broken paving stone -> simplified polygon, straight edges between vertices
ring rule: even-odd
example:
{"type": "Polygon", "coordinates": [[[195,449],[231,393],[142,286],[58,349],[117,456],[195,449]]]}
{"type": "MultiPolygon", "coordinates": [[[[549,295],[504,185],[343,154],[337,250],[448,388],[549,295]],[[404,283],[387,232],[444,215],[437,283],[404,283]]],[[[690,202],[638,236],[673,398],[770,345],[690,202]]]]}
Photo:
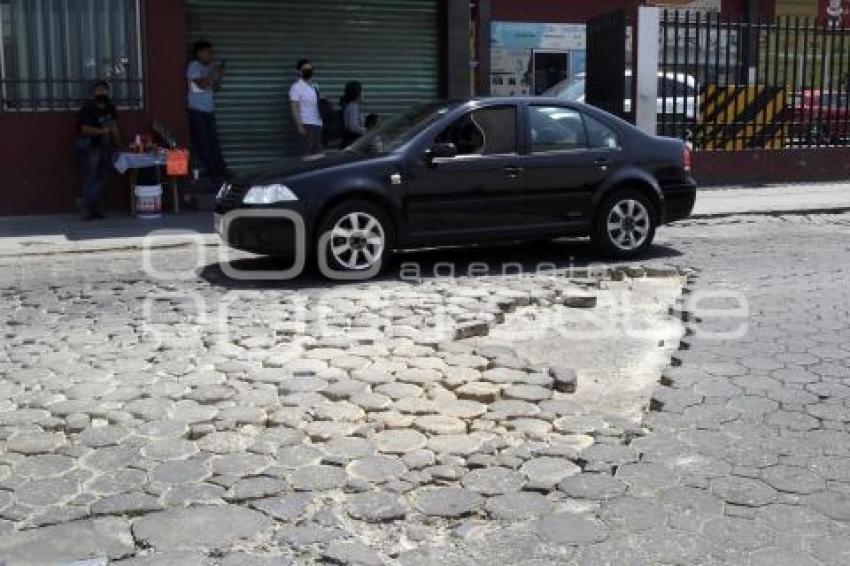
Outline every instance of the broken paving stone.
{"type": "Polygon", "coordinates": [[[19,432],[9,437],[6,443],[6,450],[9,452],[31,455],[40,454],[45,454],[53,452],[65,444],[66,440],[64,434],[57,432],[34,432],[19,432]]]}
{"type": "Polygon", "coordinates": [[[492,436],[487,433],[473,433],[468,435],[437,435],[429,437],[428,442],[428,448],[437,453],[466,456],[482,450],[485,444],[492,436]]]}
{"type": "Polygon", "coordinates": [[[380,566],[386,563],[380,555],[368,546],[358,541],[346,542],[338,541],[334,541],[329,544],[327,548],[323,553],[323,557],[328,561],[335,564],[358,566],[380,566]]]}
{"type": "Polygon", "coordinates": [[[542,493],[525,491],[507,493],[489,498],[486,503],[485,508],[489,515],[494,519],[501,520],[518,521],[532,518],[547,514],[552,510],[552,504],[542,493]]]}
{"type": "Polygon", "coordinates": [[[555,430],[565,434],[579,435],[594,434],[606,428],[607,424],[603,418],[592,415],[568,415],[556,419],[553,423],[555,430]]]}
{"type": "Polygon", "coordinates": [[[411,470],[418,470],[435,464],[436,458],[433,451],[425,449],[416,449],[405,454],[402,458],[403,463],[411,470]]]}
{"type": "Polygon", "coordinates": [[[234,505],[222,505],[220,506],[205,506],[171,510],[149,514],[136,520],[132,526],[136,540],[143,545],[152,547],[157,550],[167,550],[187,548],[225,548],[242,540],[259,538],[272,527],[272,520],[258,511],[234,505]]]}
{"type": "Polygon", "coordinates": [[[199,451],[198,445],[194,442],[180,438],[169,438],[155,441],[147,445],[142,448],[142,454],[147,457],[158,461],[183,460],[197,454],[199,451]]]}
{"type": "Polygon", "coordinates": [[[136,515],[153,511],[161,510],[163,506],[159,499],[149,494],[136,491],[138,492],[123,493],[107,497],[98,501],[91,506],[91,511],[92,515],[136,515]]]}
{"type": "Polygon", "coordinates": [[[489,467],[474,470],[465,475],[461,482],[463,487],[475,492],[488,496],[501,494],[518,491],[522,489],[526,482],[526,478],[522,473],[502,467],[489,467]]]}
{"type": "Polygon", "coordinates": [[[427,488],[420,491],[414,496],[414,507],[425,515],[449,518],[462,517],[479,511],[483,506],[484,498],[479,494],[467,489],[451,487],[427,488]]]}
{"type": "Polygon", "coordinates": [[[466,399],[476,401],[483,403],[492,403],[498,400],[500,396],[502,388],[494,383],[482,382],[470,382],[459,387],[455,392],[459,399],[466,399]]]}
{"type": "Polygon", "coordinates": [[[232,484],[225,494],[225,499],[229,501],[242,501],[269,497],[280,493],[284,491],[288,488],[288,484],[281,479],[261,476],[262,477],[254,477],[244,478],[232,484]]]}
{"type": "Polygon", "coordinates": [[[290,495],[262,499],[252,502],[250,506],[280,521],[293,521],[301,517],[307,510],[313,502],[314,496],[308,493],[298,493],[290,495]]]}
{"type": "Polygon", "coordinates": [[[425,415],[427,416],[417,417],[414,423],[414,427],[423,432],[430,434],[441,435],[462,434],[467,432],[467,426],[464,421],[456,417],[452,417],[444,415],[425,415]]]}
{"type": "Polygon", "coordinates": [[[460,324],[455,327],[455,339],[458,340],[466,339],[470,338],[487,336],[489,333],[489,324],[484,321],[473,321],[461,324],[460,324]]]}
{"type": "Polygon", "coordinates": [[[277,459],[280,465],[286,468],[294,469],[304,466],[319,464],[322,460],[324,455],[322,451],[314,446],[300,444],[298,445],[282,447],[277,453],[277,459]]]}
{"type": "Polygon", "coordinates": [[[567,477],[558,483],[558,489],[567,495],[574,498],[596,500],[608,500],[622,495],[626,490],[626,484],[606,474],[587,473],[583,473],[567,477]]]}
{"type": "Polygon", "coordinates": [[[545,539],[551,542],[560,544],[573,545],[603,542],[608,536],[608,529],[600,522],[574,513],[560,513],[544,517],[537,521],[534,530],[545,539]]]}
{"type": "Polygon", "coordinates": [[[479,417],[483,415],[487,412],[488,406],[477,401],[467,400],[451,400],[438,402],[438,412],[442,415],[464,419],[471,419],[479,417]]]}
{"type": "Polygon", "coordinates": [[[375,438],[377,449],[381,452],[393,454],[404,454],[419,449],[424,448],[427,442],[427,438],[421,433],[415,430],[404,429],[382,431],[375,438]]]}
{"type": "Polygon", "coordinates": [[[336,489],[343,487],[348,479],[345,471],[341,467],[320,464],[303,466],[297,469],[290,475],[289,480],[293,488],[298,491],[324,491],[336,489]]]}
{"type": "Polygon", "coordinates": [[[244,452],[254,440],[246,435],[231,431],[213,432],[198,441],[198,446],[201,450],[218,454],[222,454],[244,452]]]}
{"type": "Polygon", "coordinates": [[[354,479],[377,483],[381,483],[396,479],[407,471],[407,467],[398,458],[386,456],[374,456],[355,460],[346,467],[347,474],[354,479]]]}
{"type": "Polygon", "coordinates": [[[14,491],[17,503],[28,506],[37,507],[43,507],[51,505],[59,505],[67,502],[79,492],[79,482],[69,477],[60,477],[47,479],[31,481],[19,485],[14,491]]]}
{"type": "Polygon", "coordinates": [[[553,394],[552,390],[538,385],[533,385],[522,384],[518,385],[511,385],[503,390],[503,396],[507,399],[511,399],[532,402],[537,402],[546,400],[551,398],[553,394]]]}
{"type": "Polygon", "coordinates": [[[329,528],[312,522],[302,524],[297,526],[285,527],[279,531],[279,537],[285,544],[297,547],[303,547],[319,543],[327,543],[347,536],[346,532],[339,528],[333,527],[329,528]]]}
{"type": "Polygon", "coordinates": [[[0,556],[10,564],[66,564],[99,556],[117,560],[130,555],[136,550],[128,522],[119,518],[102,518],[93,520],[79,521],[39,529],[13,532],[0,536],[0,556]]]}
{"type": "MultiPolygon", "coordinates": [[[[44,479],[59,476],[67,472],[75,467],[76,463],[74,459],[67,456],[51,454],[45,454],[26,457],[19,461],[15,466],[15,471],[19,475],[33,479],[44,479]]],[[[4,479],[4,474],[0,471],[0,479],[4,479]]]]}
{"type": "Polygon", "coordinates": [[[550,490],[554,488],[557,483],[567,477],[581,473],[581,468],[575,464],[564,458],[544,457],[539,457],[526,462],[521,466],[520,471],[528,478],[526,489],[535,489],[550,490]]]}
{"type": "Polygon", "coordinates": [[[597,305],[597,296],[591,293],[576,290],[572,290],[561,296],[561,301],[566,307],[573,308],[595,308],[597,305]]]}
{"type": "Polygon", "coordinates": [[[321,448],[325,454],[323,461],[326,463],[330,463],[343,465],[355,459],[374,455],[376,449],[372,442],[363,438],[355,437],[336,437],[321,445],[321,448]]]}
{"type": "Polygon", "coordinates": [[[188,483],[175,485],[166,491],[163,497],[164,502],[167,507],[186,507],[194,505],[218,505],[224,503],[223,499],[225,491],[224,487],[207,483],[188,483]]]}
{"type": "Polygon", "coordinates": [[[345,507],[349,514],[356,519],[372,522],[381,522],[395,520],[404,518],[407,508],[401,502],[397,496],[381,491],[371,491],[352,495],[346,500],[345,507]]]}
{"type": "Polygon", "coordinates": [[[759,480],[735,476],[716,478],[712,481],[711,488],[712,493],[728,503],[752,507],[764,506],[774,501],[778,492],[772,487],[759,480]]]}
{"type": "Polygon", "coordinates": [[[327,441],[335,437],[343,437],[350,436],[356,433],[361,424],[352,422],[314,421],[306,424],[303,430],[306,435],[315,442],[327,441]]]}
{"type": "MultiPolygon", "coordinates": [[[[517,384],[526,382],[528,376],[527,372],[510,367],[503,367],[507,364],[500,362],[501,367],[496,367],[482,373],[482,379],[489,382],[500,384],[517,384]]],[[[521,363],[518,363],[519,366],[525,366],[521,363]]]]}
{"type": "Polygon", "coordinates": [[[577,389],[577,374],[575,370],[571,368],[557,367],[549,368],[549,374],[554,380],[554,384],[553,386],[555,390],[564,393],[575,393],[577,389]]]}

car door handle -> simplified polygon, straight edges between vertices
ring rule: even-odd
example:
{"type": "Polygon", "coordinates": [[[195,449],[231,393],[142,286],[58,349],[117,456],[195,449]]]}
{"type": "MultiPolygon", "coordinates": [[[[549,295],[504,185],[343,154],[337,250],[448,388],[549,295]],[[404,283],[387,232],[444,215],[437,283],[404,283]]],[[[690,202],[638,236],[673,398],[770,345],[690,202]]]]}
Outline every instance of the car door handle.
{"type": "Polygon", "coordinates": [[[510,178],[516,178],[523,174],[525,168],[517,166],[508,166],[503,169],[503,173],[510,178]]]}
{"type": "Polygon", "coordinates": [[[594,160],[594,164],[598,166],[602,171],[607,171],[608,168],[611,162],[607,158],[601,157],[603,158],[598,158],[594,160]]]}

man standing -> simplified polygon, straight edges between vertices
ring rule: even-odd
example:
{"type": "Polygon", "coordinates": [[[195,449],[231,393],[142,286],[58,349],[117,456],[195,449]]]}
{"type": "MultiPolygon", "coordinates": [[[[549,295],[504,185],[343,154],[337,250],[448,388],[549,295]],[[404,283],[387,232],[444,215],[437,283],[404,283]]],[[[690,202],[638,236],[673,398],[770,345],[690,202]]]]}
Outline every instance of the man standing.
{"type": "Polygon", "coordinates": [[[322,132],[323,124],[319,108],[320,97],[318,88],[312,80],[314,72],[312,64],[309,60],[303,59],[297,62],[296,68],[299,73],[299,78],[290,89],[289,94],[292,116],[299,138],[299,153],[303,158],[322,153],[322,132]]]}
{"type": "Polygon", "coordinates": [[[82,211],[84,220],[104,219],[101,209],[112,164],[113,147],[120,145],[120,136],[117,124],[118,114],[109,97],[110,87],[105,81],[98,81],[92,87],[90,99],[85,102],[78,115],[79,135],[76,144],[80,160],[82,177],[82,211]]]}
{"type": "Polygon", "coordinates": [[[213,45],[207,41],[198,41],[194,46],[194,59],[187,68],[188,92],[188,102],[192,148],[197,158],[203,166],[216,192],[220,188],[226,178],[226,166],[221,152],[215,115],[214,94],[219,88],[226,71],[225,62],[214,65],[213,45]]]}

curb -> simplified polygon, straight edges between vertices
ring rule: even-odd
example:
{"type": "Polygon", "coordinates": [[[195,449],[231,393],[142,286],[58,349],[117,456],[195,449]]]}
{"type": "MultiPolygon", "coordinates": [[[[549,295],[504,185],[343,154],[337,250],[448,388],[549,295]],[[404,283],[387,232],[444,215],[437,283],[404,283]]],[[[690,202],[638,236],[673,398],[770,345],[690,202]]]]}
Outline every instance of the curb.
{"type": "MultiPolygon", "coordinates": [[[[56,249],[41,251],[28,251],[24,250],[6,251],[0,251],[0,259],[7,258],[45,257],[61,255],[77,255],[118,252],[127,251],[141,251],[145,249],[177,249],[189,247],[196,244],[189,242],[181,242],[179,243],[167,243],[144,246],[137,244],[118,245],[106,247],[92,248],[72,248],[56,249]]],[[[202,246],[207,247],[218,246],[221,242],[204,242],[202,246]]]]}
{"type": "Polygon", "coordinates": [[[822,214],[831,214],[836,215],[850,212],[850,206],[842,207],[818,208],[788,209],[766,210],[752,211],[726,212],[699,214],[693,214],[682,221],[693,220],[723,218],[738,216],[768,216],[799,215],[822,214]]]}

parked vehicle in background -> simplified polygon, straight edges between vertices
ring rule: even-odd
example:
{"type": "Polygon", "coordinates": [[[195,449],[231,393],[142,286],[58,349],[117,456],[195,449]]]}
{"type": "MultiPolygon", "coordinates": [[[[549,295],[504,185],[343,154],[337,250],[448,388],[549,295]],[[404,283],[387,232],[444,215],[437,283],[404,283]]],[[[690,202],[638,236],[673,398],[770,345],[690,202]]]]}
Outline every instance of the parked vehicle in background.
{"type": "Polygon", "coordinates": [[[810,89],[804,90],[796,95],[791,107],[791,130],[790,134],[791,145],[839,145],[847,142],[850,123],[850,94],[810,89]]]}
{"type": "Polygon", "coordinates": [[[282,209],[303,217],[310,254],[336,271],[365,271],[383,263],[393,250],[568,236],[589,236],[605,256],[626,260],[641,255],[651,244],[659,225],[689,217],[695,202],[696,184],[690,174],[691,152],[683,141],[648,135],[616,117],[584,104],[549,98],[526,97],[477,99],[466,102],[418,106],[374,129],[345,150],[314,160],[282,163],[223,187],[216,200],[216,228],[223,240],[236,248],[269,255],[286,255],[294,249],[293,223],[269,218],[282,209]],[[226,219],[231,210],[270,211],[265,217],[226,219]]]}
{"type": "MultiPolygon", "coordinates": [[[[678,116],[683,117],[690,121],[695,121],[698,104],[698,98],[695,78],[688,74],[658,71],[657,111],[659,116],[663,114],[672,119],[678,116]]],[[[572,78],[564,80],[544,92],[543,96],[578,102],[585,102],[586,73],[579,73],[572,78]]],[[[632,110],[632,71],[628,68],[625,73],[625,88],[626,98],[624,102],[624,109],[627,114],[632,110]]]]}

